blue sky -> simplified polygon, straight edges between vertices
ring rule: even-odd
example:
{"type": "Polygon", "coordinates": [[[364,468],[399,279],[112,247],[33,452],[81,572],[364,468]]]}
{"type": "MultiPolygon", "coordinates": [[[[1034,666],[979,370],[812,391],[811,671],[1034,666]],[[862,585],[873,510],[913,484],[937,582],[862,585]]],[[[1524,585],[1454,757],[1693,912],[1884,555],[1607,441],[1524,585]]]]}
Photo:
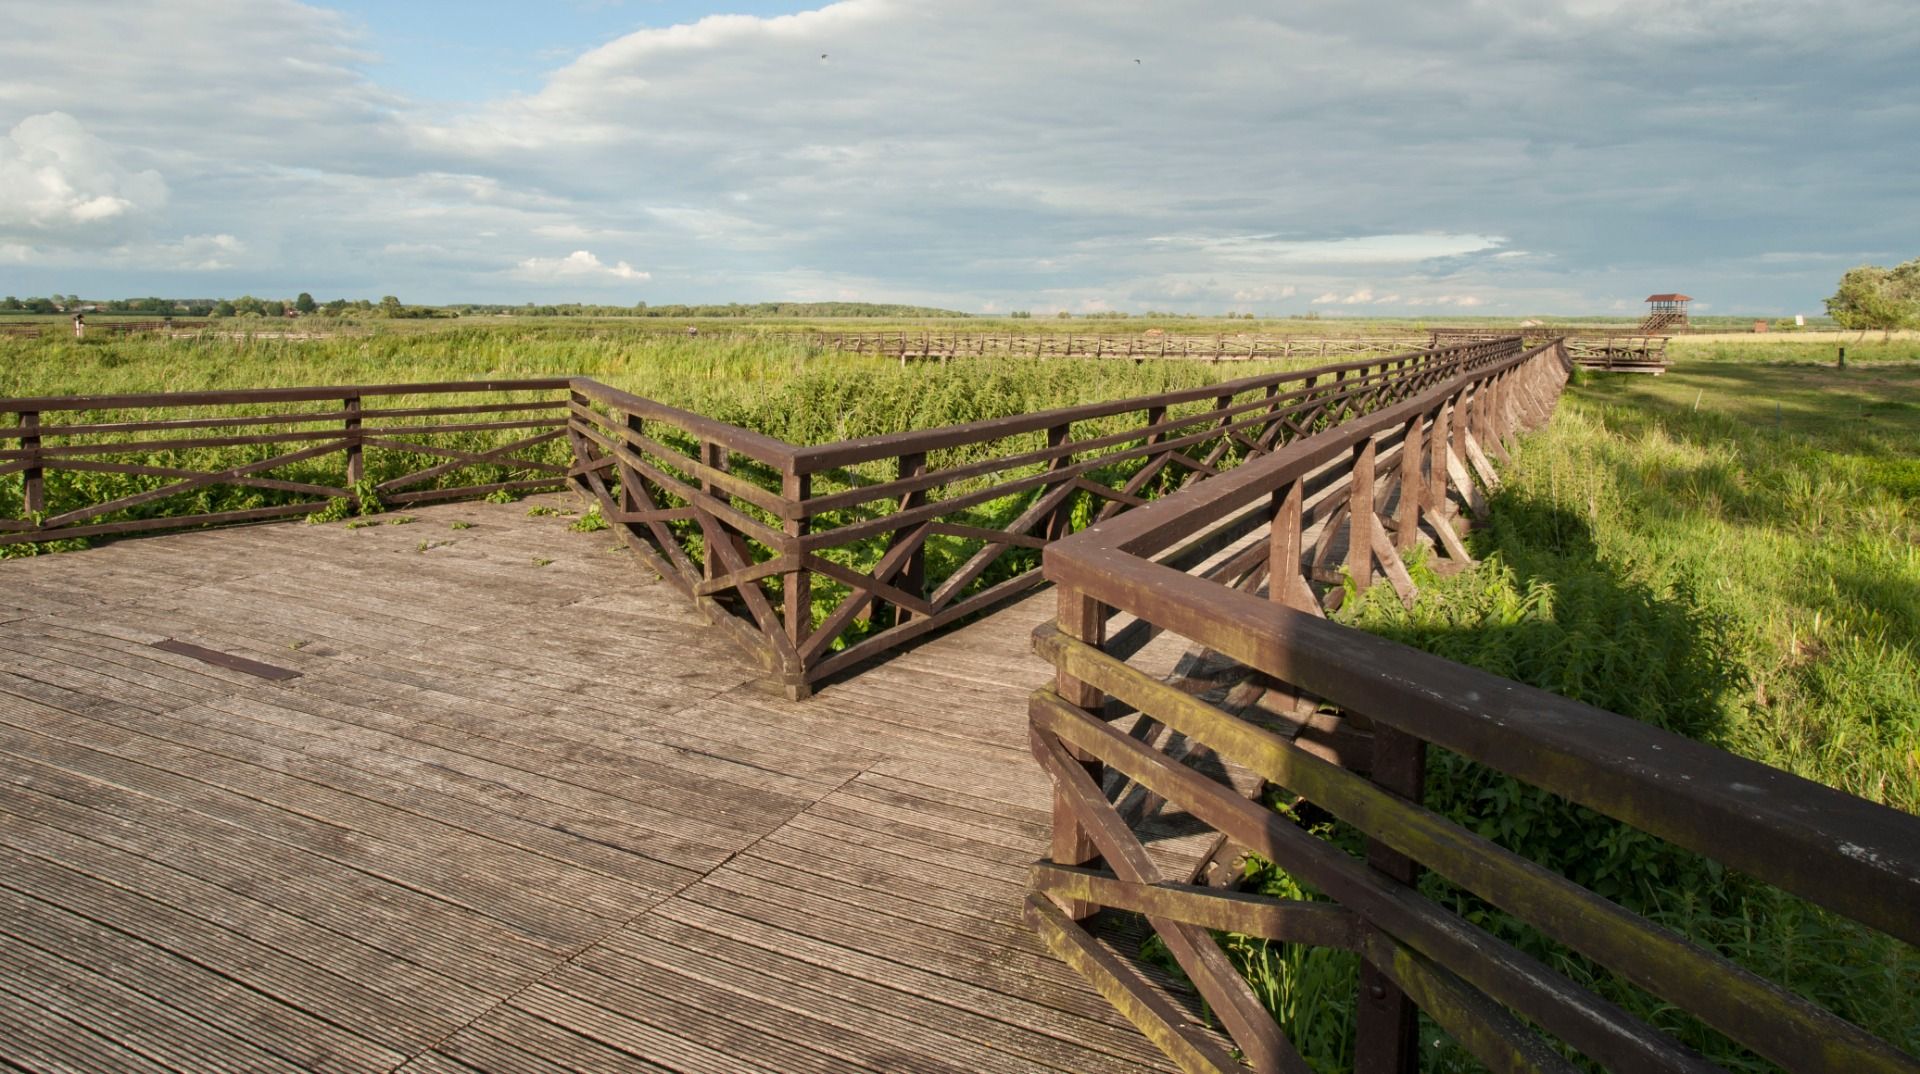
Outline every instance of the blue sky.
{"type": "Polygon", "coordinates": [[[664,0],[563,0],[541,4],[494,1],[455,3],[444,0],[411,0],[407,3],[361,2],[326,5],[350,17],[366,31],[368,44],[379,56],[367,69],[370,76],[385,86],[421,100],[477,102],[502,95],[535,92],[549,72],[590,49],[636,31],[691,23],[720,12],[764,17],[795,13],[820,5],[803,3],[737,3],[721,6],[664,0]]]}
{"type": "Polygon", "coordinates": [[[1786,0],[1502,0],[1287,4],[856,0],[826,5],[649,2],[305,4],[284,0],[95,0],[82,20],[51,4],[0,4],[0,294],[400,296],[411,302],[867,300],[965,309],[1425,316],[1632,313],[1648,292],[1685,290],[1706,313],[1815,314],[1845,268],[1919,256],[1920,25],[1904,0],[1819,7],[1786,0]],[[100,26],[114,27],[111,60],[100,51],[100,26]]]}

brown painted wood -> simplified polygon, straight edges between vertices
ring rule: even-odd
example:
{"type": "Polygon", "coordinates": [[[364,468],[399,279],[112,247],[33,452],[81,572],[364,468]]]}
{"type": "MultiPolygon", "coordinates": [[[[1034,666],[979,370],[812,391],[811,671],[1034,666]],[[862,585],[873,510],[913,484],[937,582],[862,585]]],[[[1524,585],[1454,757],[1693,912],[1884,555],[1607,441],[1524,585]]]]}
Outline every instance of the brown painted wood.
{"type": "MultiPolygon", "coordinates": [[[[680,596],[606,552],[614,533],[579,534],[520,505],[453,504],[420,508],[411,526],[229,528],[0,564],[7,599],[60,591],[82,604],[0,623],[0,842],[59,863],[0,877],[0,1057],[20,1064],[58,1047],[70,1069],[414,1071],[790,1070],[1172,1071],[1172,1064],[1024,928],[1024,869],[1045,848],[1050,794],[1024,753],[1021,699],[1047,673],[1026,639],[1047,608],[1033,603],[945,635],[890,666],[797,703],[772,696],[680,596]],[[152,646],[166,638],[300,674],[277,682],[152,646]],[[452,542],[422,554],[422,537],[452,542]]],[[[1150,980],[1140,986],[1188,1020],[1192,1009],[1150,980]]]]}

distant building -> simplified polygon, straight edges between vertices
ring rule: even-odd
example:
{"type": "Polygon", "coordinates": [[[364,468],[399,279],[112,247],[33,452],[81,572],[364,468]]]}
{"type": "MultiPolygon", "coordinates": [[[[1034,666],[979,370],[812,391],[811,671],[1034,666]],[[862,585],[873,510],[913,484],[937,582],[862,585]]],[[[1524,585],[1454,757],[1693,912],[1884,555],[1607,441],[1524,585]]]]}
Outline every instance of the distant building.
{"type": "Polygon", "coordinates": [[[1650,294],[1645,301],[1649,304],[1649,313],[1640,328],[1647,333],[1685,328],[1689,327],[1688,304],[1691,300],[1690,296],[1677,293],[1650,294]]]}

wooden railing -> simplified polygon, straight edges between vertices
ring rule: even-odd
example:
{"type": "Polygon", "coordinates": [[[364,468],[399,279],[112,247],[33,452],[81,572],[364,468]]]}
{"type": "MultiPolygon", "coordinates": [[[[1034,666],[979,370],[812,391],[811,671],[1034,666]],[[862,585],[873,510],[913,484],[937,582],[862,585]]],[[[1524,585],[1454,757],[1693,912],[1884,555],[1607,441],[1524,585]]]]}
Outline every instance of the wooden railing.
{"type": "Polygon", "coordinates": [[[1214,475],[1312,432],[1400,402],[1470,369],[1487,367],[1518,353],[1520,341],[1510,337],[1297,372],[1241,379],[1182,391],[940,428],[806,446],[792,445],[582,379],[574,380],[570,435],[576,455],[574,481],[650,566],[741,637],[796,697],[826,679],[962,617],[981,612],[1042,583],[1038,552],[1059,538],[1202,476],[1214,475]]]}
{"type": "MultiPolygon", "coordinates": [[[[1649,333],[1639,329],[1539,326],[1522,330],[1527,340],[1561,340],[1567,357],[1575,366],[1602,371],[1662,374],[1672,365],[1666,355],[1670,333],[1649,333]]],[[[1437,346],[1477,339],[1492,338],[1510,331],[1505,329],[1441,328],[1430,329],[1432,345],[1437,346]]]]}
{"type": "Polygon", "coordinates": [[[1038,933],[1187,1071],[1242,1070],[1239,1059],[1079,923],[1102,906],[1143,913],[1254,1070],[1305,1071],[1306,1065],[1209,934],[1216,930],[1359,954],[1354,1056],[1361,1074],[1416,1070],[1415,1012],[1425,1014],[1491,1070],[1575,1070],[1567,1054],[1619,1072],[1718,1070],[1692,1050],[1493,933],[1422,895],[1415,881],[1425,869],[1788,1071],[1920,1071],[1915,1058],[1782,987],[1421,806],[1426,750],[1435,746],[1711,859],[1906,943],[1920,943],[1920,820],[1638,722],[1326,621],[1307,578],[1335,550],[1359,588],[1384,575],[1411,597],[1395,551],[1423,538],[1448,548],[1455,515],[1473,510],[1475,456],[1500,455],[1501,441],[1546,416],[1568,363],[1552,343],[1456,376],[1415,397],[1287,445],[1264,458],[1048,548],[1044,574],[1058,586],[1060,617],[1035,637],[1058,679],[1031,700],[1032,749],[1056,787],[1051,860],[1034,867],[1027,914],[1038,933]],[[1218,833],[1221,848],[1257,854],[1331,901],[1292,902],[1188,883],[1154,858],[1113,802],[1146,795],[1218,833]],[[1137,666],[1143,641],[1166,631],[1237,669],[1217,702],[1173,686],[1137,666]],[[1365,834],[1365,857],[1356,857],[1208,773],[1236,768],[1365,834]]]}
{"type": "MultiPolygon", "coordinates": [[[[13,425],[0,427],[0,544],[20,544],[356,510],[362,497],[402,504],[556,487],[571,482],[650,566],[732,632],[796,695],[931,631],[1041,585],[1039,552],[1069,533],[1315,432],[1400,403],[1458,375],[1508,360],[1522,344],[1510,337],[1226,382],[1193,389],[946,427],[806,446],[794,445],[584,379],[0,400],[13,425]],[[401,396],[406,406],[379,408],[365,400],[401,396]],[[512,392],[482,403],[465,397],[512,392]]],[[[1463,441],[1461,459],[1485,465],[1463,441]]]]}
{"type": "MultiPolygon", "coordinates": [[[[964,358],[1111,358],[1139,360],[1282,361],[1329,359],[1407,351],[1428,345],[1420,334],[1385,336],[1273,336],[1088,333],[1043,333],[1028,335],[998,335],[989,332],[918,332],[821,333],[808,338],[820,350],[893,358],[903,361],[964,358]]],[[[1482,338],[1513,333],[1507,332],[1485,333],[1482,338]]]]}
{"type": "Polygon", "coordinates": [[[337,506],[360,510],[369,496],[389,506],[566,487],[568,464],[556,444],[565,436],[566,379],[550,379],[0,399],[0,416],[12,415],[11,425],[0,424],[0,546],[302,516],[337,506]]]}

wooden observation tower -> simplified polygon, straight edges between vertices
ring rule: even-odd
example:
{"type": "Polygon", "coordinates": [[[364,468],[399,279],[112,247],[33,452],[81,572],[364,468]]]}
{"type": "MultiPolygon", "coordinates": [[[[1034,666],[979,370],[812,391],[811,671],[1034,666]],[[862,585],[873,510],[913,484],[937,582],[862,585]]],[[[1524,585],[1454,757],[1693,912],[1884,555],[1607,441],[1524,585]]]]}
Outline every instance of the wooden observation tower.
{"type": "Polygon", "coordinates": [[[1691,300],[1690,296],[1677,293],[1651,294],[1646,300],[1650,307],[1648,315],[1642,323],[1641,330],[1648,333],[1682,329],[1689,327],[1688,304],[1691,300]]]}

